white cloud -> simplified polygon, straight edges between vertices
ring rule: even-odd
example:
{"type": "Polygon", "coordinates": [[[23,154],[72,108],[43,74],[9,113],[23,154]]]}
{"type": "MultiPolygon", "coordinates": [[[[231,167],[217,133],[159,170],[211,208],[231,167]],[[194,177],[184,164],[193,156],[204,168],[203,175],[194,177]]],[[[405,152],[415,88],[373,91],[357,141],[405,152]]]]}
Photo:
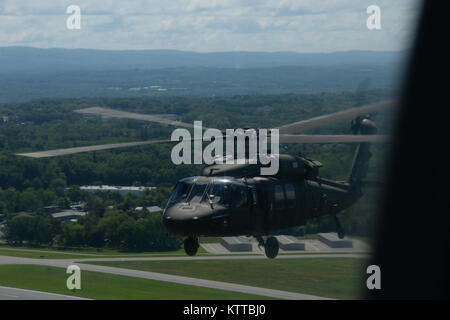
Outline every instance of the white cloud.
{"type": "Polygon", "coordinates": [[[230,51],[234,50],[267,51],[326,52],[344,50],[398,50],[409,46],[411,33],[415,28],[417,17],[417,2],[413,0],[377,0],[382,16],[382,30],[370,31],[365,27],[367,17],[366,8],[374,1],[341,0],[245,0],[173,0],[164,2],[152,0],[119,1],[107,0],[45,0],[35,1],[13,0],[0,0],[0,46],[25,45],[41,47],[51,47],[113,49],[172,49],[202,51],[230,51]],[[71,3],[81,7],[82,15],[82,30],[67,30],[65,26],[67,17],[65,10],[71,3]]]}

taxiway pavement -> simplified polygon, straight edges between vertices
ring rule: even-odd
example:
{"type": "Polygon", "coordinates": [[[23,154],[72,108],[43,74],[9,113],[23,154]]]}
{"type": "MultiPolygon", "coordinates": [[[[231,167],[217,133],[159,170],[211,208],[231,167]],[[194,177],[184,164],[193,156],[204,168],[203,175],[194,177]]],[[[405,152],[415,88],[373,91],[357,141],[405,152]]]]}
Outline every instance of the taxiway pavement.
{"type": "MultiPolygon", "coordinates": [[[[122,268],[85,264],[82,262],[127,261],[167,261],[200,260],[255,259],[267,259],[266,257],[258,255],[236,256],[229,255],[227,256],[206,256],[188,257],[184,256],[176,257],[134,257],[126,258],[122,257],[116,258],[52,259],[36,259],[4,256],[0,256],[0,265],[40,265],[64,268],[74,264],[78,265],[82,271],[87,271],[100,272],[125,276],[141,278],[209,288],[224,290],[269,297],[281,299],[300,300],[311,300],[328,299],[323,297],[292,292],[250,286],[224,282],[200,279],[196,278],[159,273],[135,270],[122,268]]],[[[363,257],[368,255],[356,254],[317,254],[279,255],[276,259],[291,259],[295,258],[308,259],[308,258],[363,257]]],[[[37,299],[46,299],[47,295],[44,292],[39,298],[39,291],[35,291],[38,292],[32,296],[37,299]]],[[[5,291],[5,294],[15,295],[9,293],[5,291]]],[[[22,292],[22,296],[27,295],[22,292]]]]}

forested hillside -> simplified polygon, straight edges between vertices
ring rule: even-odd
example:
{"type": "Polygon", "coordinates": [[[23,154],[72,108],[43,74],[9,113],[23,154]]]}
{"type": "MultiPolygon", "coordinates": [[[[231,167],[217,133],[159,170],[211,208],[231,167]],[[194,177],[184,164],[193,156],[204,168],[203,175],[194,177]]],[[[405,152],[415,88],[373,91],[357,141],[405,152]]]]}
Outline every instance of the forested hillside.
{"type": "Polygon", "coordinates": [[[328,91],[332,92],[390,88],[395,86],[395,75],[398,70],[389,66],[365,65],[340,65],[338,66],[285,66],[265,68],[249,68],[243,69],[233,68],[191,67],[166,68],[149,70],[141,69],[128,70],[82,71],[76,70],[69,72],[52,72],[47,70],[37,73],[20,72],[0,73],[0,102],[23,101],[40,98],[117,97],[136,97],[145,96],[149,97],[172,96],[226,96],[264,94],[309,93],[328,91]]]}

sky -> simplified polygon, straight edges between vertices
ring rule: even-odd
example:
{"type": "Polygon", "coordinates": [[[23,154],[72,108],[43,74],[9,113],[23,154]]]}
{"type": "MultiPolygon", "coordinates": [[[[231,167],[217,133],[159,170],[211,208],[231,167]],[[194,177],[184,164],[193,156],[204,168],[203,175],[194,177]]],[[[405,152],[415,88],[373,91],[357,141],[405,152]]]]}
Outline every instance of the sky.
{"type": "Polygon", "coordinates": [[[228,0],[130,0],[126,1],[110,0],[0,0],[0,46],[28,46],[44,48],[81,48],[119,50],[170,49],[203,52],[234,51],[263,51],[328,52],[354,50],[395,51],[410,48],[421,4],[416,0],[228,0]],[[365,24],[370,15],[365,11],[370,5],[378,5],[381,15],[381,30],[369,30],[365,24]],[[69,30],[65,23],[70,16],[66,11],[71,4],[81,8],[81,30],[69,30]]]}

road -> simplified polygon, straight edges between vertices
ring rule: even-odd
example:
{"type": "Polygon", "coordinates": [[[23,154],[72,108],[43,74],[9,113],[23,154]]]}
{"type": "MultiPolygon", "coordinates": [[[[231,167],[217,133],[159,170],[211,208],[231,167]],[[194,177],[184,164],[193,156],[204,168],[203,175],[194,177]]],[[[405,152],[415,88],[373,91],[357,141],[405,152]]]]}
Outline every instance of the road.
{"type": "MultiPolygon", "coordinates": [[[[318,300],[327,298],[285,291],[256,287],[216,281],[151,272],[112,267],[85,264],[82,262],[105,261],[167,261],[200,260],[255,259],[268,259],[262,256],[244,256],[207,256],[189,257],[185,256],[179,257],[145,257],[123,258],[96,258],[74,259],[37,259],[0,256],[0,265],[9,265],[13,264],[24,265],[39,265],[66,268],[70,265],[75,264],[79,266],[81,270],[113,274],[175,283],[224,290],[269,297],[273,298],[295,300],[318,300]]],[[[367,255],[355,254],[304,254],[302,255],[280,255],[276,259],[290,259],[297,258],[306,259],[310,258],[363,257],[367,255]]],[[[42,295],[42,299],[46,299],[46,295],[42,295]]]]}

